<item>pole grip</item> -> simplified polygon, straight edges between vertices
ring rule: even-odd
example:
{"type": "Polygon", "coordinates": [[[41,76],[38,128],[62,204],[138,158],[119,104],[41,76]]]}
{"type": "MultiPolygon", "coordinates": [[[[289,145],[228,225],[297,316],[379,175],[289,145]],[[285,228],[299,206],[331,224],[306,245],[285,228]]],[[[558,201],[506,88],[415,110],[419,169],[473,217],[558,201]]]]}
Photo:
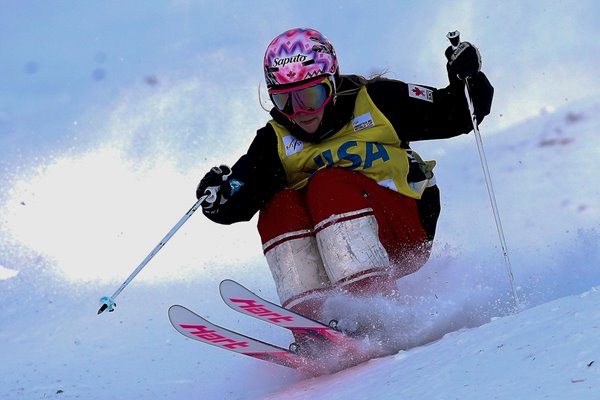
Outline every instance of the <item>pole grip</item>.
{"type": "Polygon", "coordinates": [[[456,30],[452,32],[448,32],[447,37],[449,40],[454,50],[455,49],[456,49],[460,43],[460,32],[457,30],[456,30]]]}

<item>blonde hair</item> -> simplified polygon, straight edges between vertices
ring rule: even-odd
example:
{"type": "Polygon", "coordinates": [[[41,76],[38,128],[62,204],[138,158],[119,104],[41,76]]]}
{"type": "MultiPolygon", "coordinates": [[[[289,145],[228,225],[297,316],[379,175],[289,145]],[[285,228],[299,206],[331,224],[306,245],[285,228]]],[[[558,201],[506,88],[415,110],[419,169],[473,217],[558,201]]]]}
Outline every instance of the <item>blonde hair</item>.
{"type": "Polygon", "coordinates": [[[336,91],[336,96],[352,95],[357,93],[361,87],[366,85],[370,83],[382,80],[386,80],[385,76],[389,71],[385,70],[383,71],[374,73],[367,77],[360,75],[340,75],[340,86],[342,86],[344,81],[349,81],[353,87],[349,89],[341,91],[336,91]]]}

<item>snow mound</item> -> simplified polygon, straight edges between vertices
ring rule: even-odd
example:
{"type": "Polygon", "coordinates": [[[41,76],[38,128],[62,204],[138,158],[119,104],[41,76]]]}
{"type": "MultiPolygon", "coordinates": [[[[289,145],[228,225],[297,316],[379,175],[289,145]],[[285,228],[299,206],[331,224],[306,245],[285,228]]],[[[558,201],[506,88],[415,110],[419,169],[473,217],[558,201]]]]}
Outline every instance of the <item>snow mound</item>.
{"type": "Polygon", "coordinates": [[[331,376],[318,377],[295,384],[266,398],[271,400],[282,399],[288,400],[313,398],[334,400],[403,398],[424,399],[479,399],[488,398],[511,399],[565,399],[569,398],[593,399],[600,389],[600,343],[597,339],[600,334],[600,286],[580,295],[566,297],[529,309],[518,314],[496,319],[478,328],[449,333],[436,342],[399,353],[390,357],[372,360],[364,364],[331,376]]]}

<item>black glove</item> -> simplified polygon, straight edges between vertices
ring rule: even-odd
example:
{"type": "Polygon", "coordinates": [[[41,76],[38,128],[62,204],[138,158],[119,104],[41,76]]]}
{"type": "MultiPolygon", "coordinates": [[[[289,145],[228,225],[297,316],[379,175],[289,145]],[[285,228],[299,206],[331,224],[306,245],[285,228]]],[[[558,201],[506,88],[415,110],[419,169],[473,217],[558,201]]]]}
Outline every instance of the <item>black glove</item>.
{"type": "Polygon", "coordinates": [[[481,57],[477,48],[468,42],[461,42],[455,50],[451,45],[446,49],[445,54],[448,61],[446,66],[447,68],[449,78],[451,82],[474,76],[481,70],[481,57]]]}
{"type": "Polygon", "coordinates": [[[203,196],[207,195],[206,199],[202,202],[202,207],[205,214],[215,214],[219,212],[221,207],[227,202],[231,195],[232,190],[232,186],[230,185],[229,178],[231,175],[231,169],[225,165],[220,165],[222,166],[212,168],[201,180],[196,190],[196,196],[198,200],[203,196]]]}

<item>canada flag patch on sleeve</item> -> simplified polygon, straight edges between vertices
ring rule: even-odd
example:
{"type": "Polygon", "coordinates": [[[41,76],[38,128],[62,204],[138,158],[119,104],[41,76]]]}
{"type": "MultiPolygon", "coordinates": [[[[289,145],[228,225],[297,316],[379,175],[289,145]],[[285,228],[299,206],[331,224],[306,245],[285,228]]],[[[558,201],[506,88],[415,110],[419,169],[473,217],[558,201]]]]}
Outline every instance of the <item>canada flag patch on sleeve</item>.
{"type": "Polygon", "coordinates": [[[408,84],[408,89],[410,98],[411,97],[430,102],[433,102],[433,91],[430,89],[420,86],[412,84],[408,84]]]}

